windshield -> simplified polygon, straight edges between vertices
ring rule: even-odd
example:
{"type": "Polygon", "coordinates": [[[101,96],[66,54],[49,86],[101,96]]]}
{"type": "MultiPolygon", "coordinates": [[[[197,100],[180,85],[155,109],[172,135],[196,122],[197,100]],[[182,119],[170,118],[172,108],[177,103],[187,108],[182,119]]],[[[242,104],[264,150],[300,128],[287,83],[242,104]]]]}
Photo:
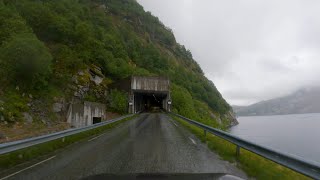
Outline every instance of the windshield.
{"type": "Polygon", "coordinates": [[[291,1],[243,1],[147,0],[61,0],[57,1],[37,0],[0,0],[0,180],[11,179],[205,179],[320,179],[319,136],[320,90],[318,86],[319,28],[319,2],[295,0],[291,1]]]}

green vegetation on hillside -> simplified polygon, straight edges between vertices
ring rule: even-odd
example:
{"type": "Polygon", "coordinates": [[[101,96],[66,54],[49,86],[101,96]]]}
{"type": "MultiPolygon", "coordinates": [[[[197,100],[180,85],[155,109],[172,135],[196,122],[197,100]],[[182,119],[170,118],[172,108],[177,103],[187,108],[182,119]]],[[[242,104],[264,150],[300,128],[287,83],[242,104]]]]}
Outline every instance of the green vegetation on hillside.
{"type": "MultiPolygon", "coordinates": [[[[191,52],[182,45],[177,43],[171,30],[162,24],[159,19],[144,11],[142,7],[134,0],[61,0],[57,1],[39,0],[0,0],[0,65],[1,69],[0,83],[4,85],[0,87],[0,99],[7,107],[11,107],[10,102],[5,100],[10,90],[16,96],[21,96],[19,102],[23,104],[27,103],[21,93],[33,93],[36,99],[46,103],[45,107],[50,107],[53,99],[57,97],[62,97],[69,101],[73,96],[72,85],[72,78],[80,72],[93,65],[101,68],[102,74],[109,80],[102,87],[108,89],[108,84],[133,75],[157,75],[168,76],[172,82],[173,110],[185,116],[191,117],[210,125],[222,127],[228,124],[218,124],[213,119],[217,118],[227,122],[230,107],[222,97],[212,82],[205,77],[201,69],[192,56],[191,52]],[[20,87],[20,91],[14,91],[16,87],[20,87]]],[[[126,104],[117,104],[112,100],[121,100],[121,102],[126,103],[115,91],[107,94],[117,96],[104,98],[94,95],[99,89],[89,91],[84,99],[100,101],[109,104],[111,109],[122,113],[126,112],[126,104]]],[[[9,121],[13,118],[0,110],[0,115],[9,121]]],[[[91,79],[84,76],[81,80],[89,80],[77,85],[83,86],[89,83],[91,79]]],[[[15,119],[19,119],[20,115],[16,112],[15,119]]],[[[16,111],[17,107],[6,111],[16,111]]],[[[29,111],[28,107],[22,111],[29,111]]]]}
{"type": "Polygon", "coordinates": [[[30,87],[38,89],[45,87],[47,83],[48,78],[51,73],[51,62],[52,58],[46,47],[37,38],[32,35],[22,34],[14,37],[10,40],[2,47],[0,52],[2,61],[1,62],[1,71],[6,79],[8,83],[13,84],[19,85],[21,87],[30,87]]]}

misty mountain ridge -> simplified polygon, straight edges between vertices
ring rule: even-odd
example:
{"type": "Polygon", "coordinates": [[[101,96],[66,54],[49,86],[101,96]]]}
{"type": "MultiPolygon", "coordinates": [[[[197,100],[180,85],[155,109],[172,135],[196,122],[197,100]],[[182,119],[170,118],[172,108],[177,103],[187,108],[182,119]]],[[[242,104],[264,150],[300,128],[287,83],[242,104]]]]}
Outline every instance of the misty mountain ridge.
{"type": "Polygon", "coordinates": [[[297,114],[312,113],[320,113],[320,87],[310,87],[306,88],[303,88],[293,93],[286,96],[281,97],[263,101],[247,106],[233,106],[233,109],[238,116],[250,116],[273,115],[297,114]]]}

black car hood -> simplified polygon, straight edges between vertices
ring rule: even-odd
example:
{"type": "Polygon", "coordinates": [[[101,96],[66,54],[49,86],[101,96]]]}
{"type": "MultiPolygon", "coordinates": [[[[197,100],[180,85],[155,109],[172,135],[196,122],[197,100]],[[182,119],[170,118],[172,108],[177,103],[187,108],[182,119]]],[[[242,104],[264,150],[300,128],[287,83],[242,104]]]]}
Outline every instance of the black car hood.
{"type": "Polygon", "coordinates": [[[235,176],[221,173],[198,173],[200,174],[192,173],[176,173],[172,174],[168,173],[169,174],[153,173],[138,173],[134,174],[101,174],[90,176],[82,179],[85,180],[136,180],[148,180],[146,179],[155,180],[194,180],[192,179],[201,180],[242,180],[244,179],[235,176]]]}

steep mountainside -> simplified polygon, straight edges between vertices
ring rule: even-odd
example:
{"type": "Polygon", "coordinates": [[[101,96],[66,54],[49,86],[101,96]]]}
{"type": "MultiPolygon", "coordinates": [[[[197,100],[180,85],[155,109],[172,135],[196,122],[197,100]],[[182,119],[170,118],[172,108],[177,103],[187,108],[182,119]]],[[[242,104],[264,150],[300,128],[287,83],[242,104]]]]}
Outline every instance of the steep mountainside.
{"type": "Polygon", "coordinates": [[[283,97],[260,102],[246,107],[239,107],[233,108],[237,115],[242,116],[265,115],[274,115],[289,114],[312,113],[320,113],[320,87],[313,87],[315,88],[302,89],[290,95],[283,97]]]}
{"type": "Polygon", "coordinates": [[[133,75],[157,75],[168,76],[172,82],[172,87],[173,110],[185,116],[196,119],[211,126],[223,128],[236,123],[230,107],[218,91],[212,82],[207,79],[189,51],[184,46],[177,43],[171,30],[162,24],[159,19],[144,11],[142,7],[134,0],[61,0],[57,1],[41,0],[0,0],[0,122],[7,124],[26,121],[42,122],[48,126],[53,122],[65,120],[66,109],[71,102],[85,100],[106,103],[109,111],[123,113],[127,111],[127,97],[125,93],[115,89],[110,89],[112,83],[133,75]]]}

